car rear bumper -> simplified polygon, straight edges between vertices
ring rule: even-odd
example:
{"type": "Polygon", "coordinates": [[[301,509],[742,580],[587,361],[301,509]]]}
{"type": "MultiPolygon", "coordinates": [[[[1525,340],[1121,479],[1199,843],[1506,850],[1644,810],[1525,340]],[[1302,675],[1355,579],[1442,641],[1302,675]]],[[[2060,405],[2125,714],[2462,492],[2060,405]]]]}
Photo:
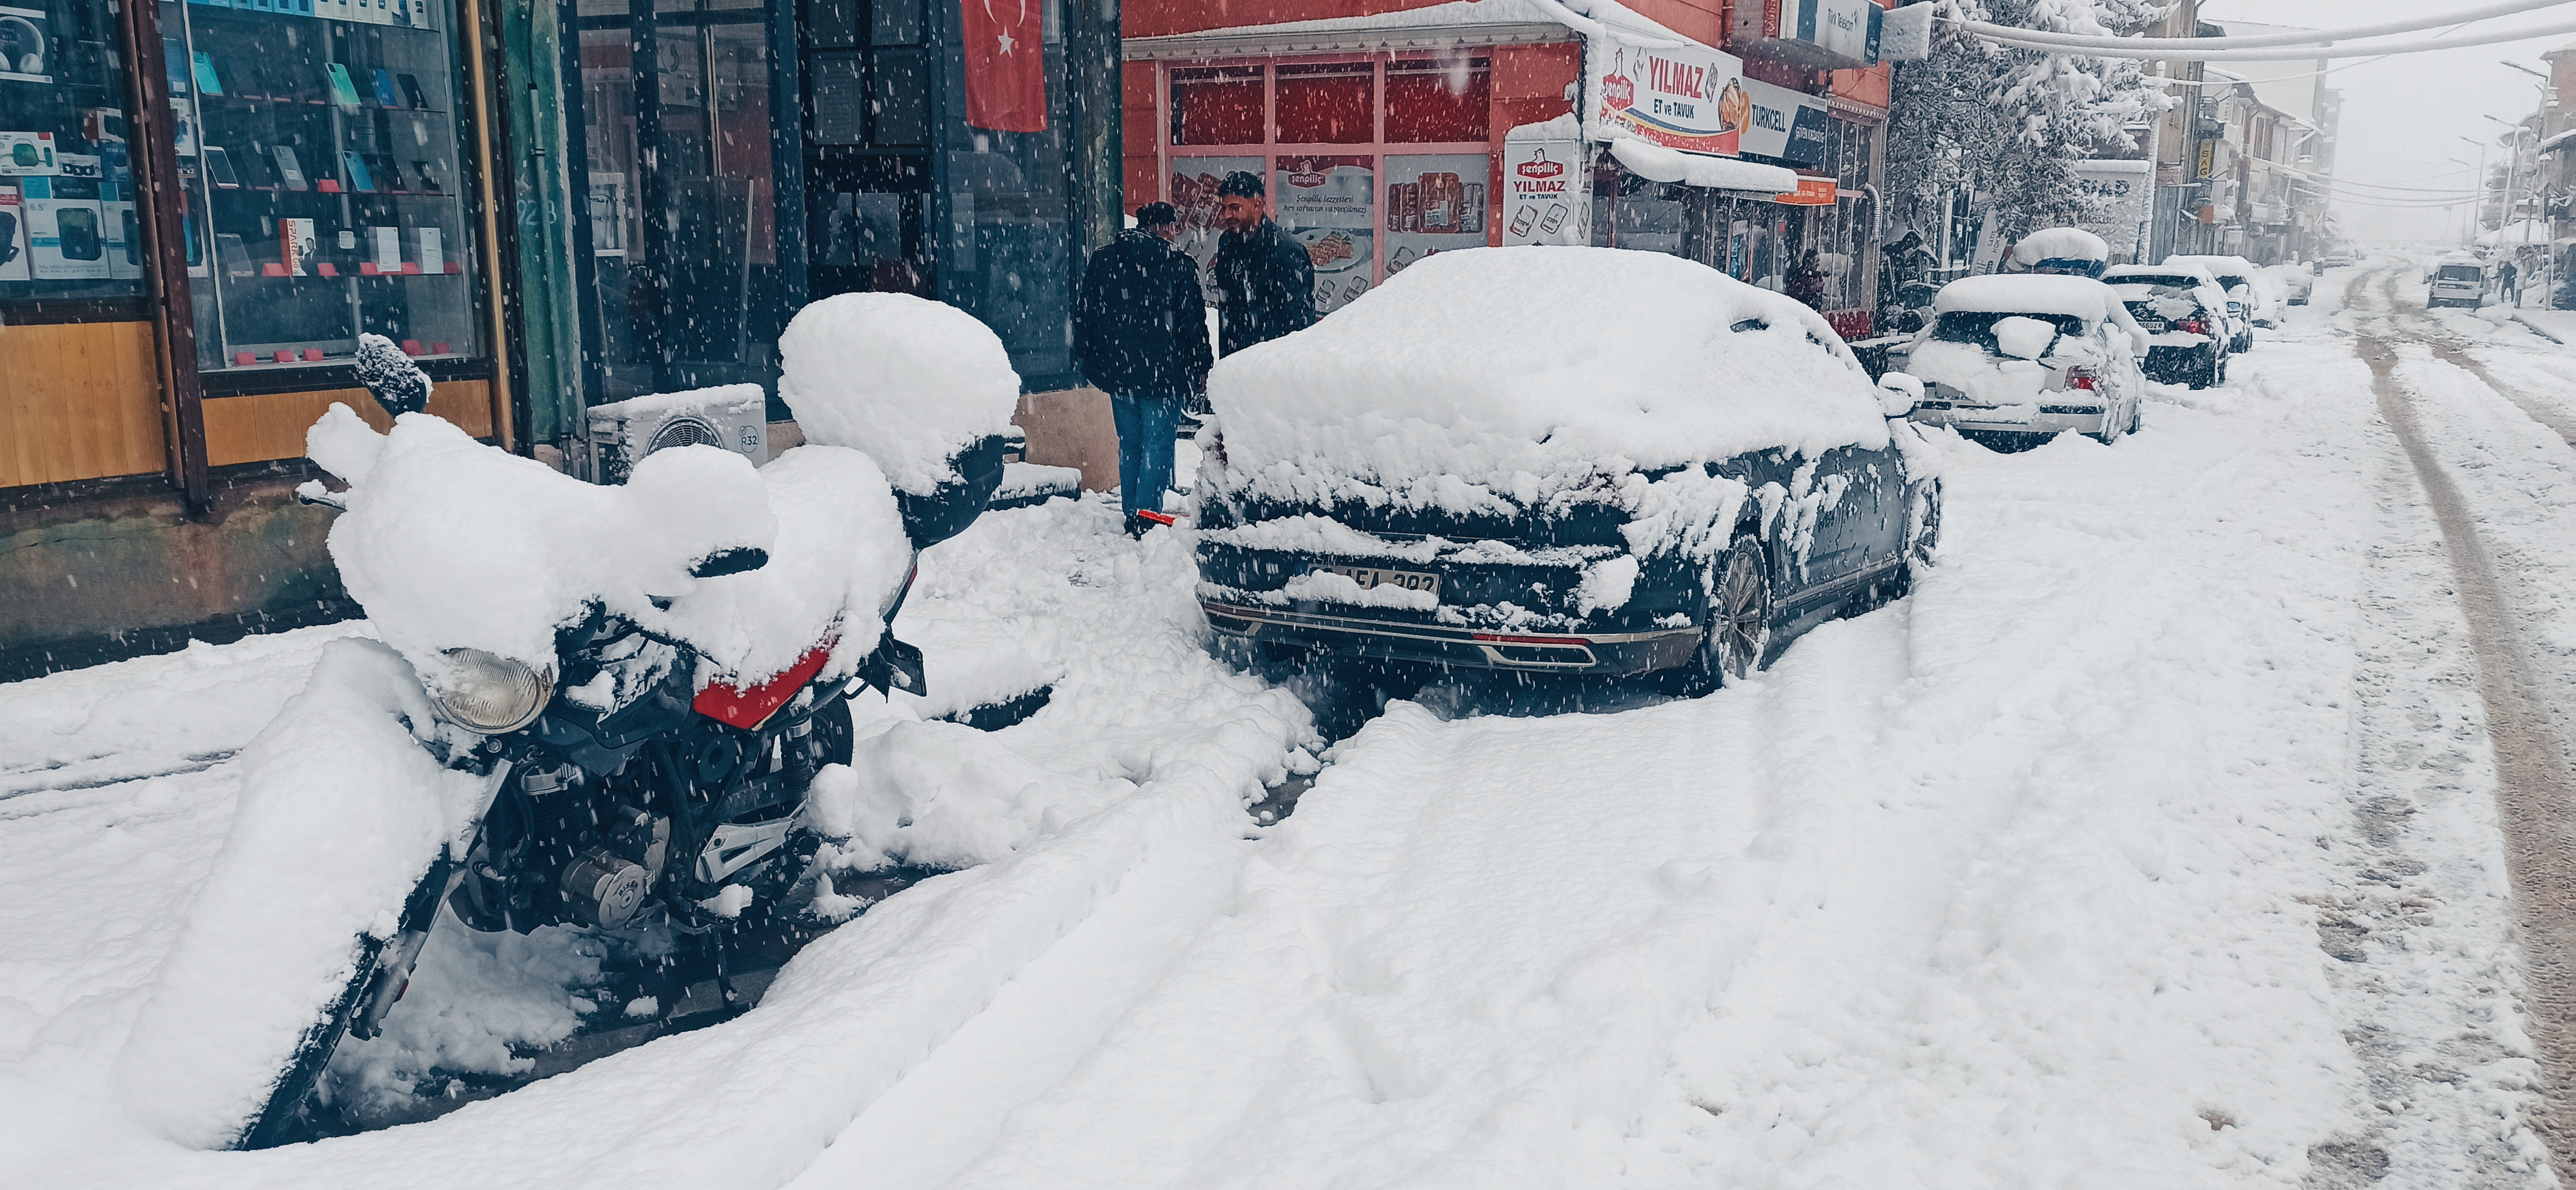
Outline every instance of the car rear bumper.
{"type": "Polygon", "coordinates": [[[1416,662],[1456,667],[1616,676],[1641,674],[1674,667],[1690,662],[1705,632],[1699,626],[1620,633],[1530,634],[1485,631],[1375,618],[1365,609],[1350,609],[1334,614],[1202,599],[1200,603],[1211,627],[1220,634],[1294,649],[1317,650],[1355,658],[1416,662]]]}
{"type": "Polygon", "coordinates": [[[1985,433],[2018,433],[2052,435],[2068,431],[2091,434],[2102,431],[2106,411],[2096,405],[2070,406],[2050,403],[2044,398],[2037,411],[2024,418],[2016,406],[2009,412],[1991,407],[1963,406],[1930,400],[1918,406],[1911,418],[1919,423],[1985,433]]]}
{"type": "Polygon", "coordinates": [[[1585,576],[1593,565],[1625,556],[1624,551],[1592,547],[1523,551],[1497,543],[1388,543],[1406,551],[1393,557],[1249,546],[1210,532],[1199,541],[1199,600],[1211,627],[1221,635],[1294,650],[1323,651],[1339,656],[1475,668],[1610,675],[1638,674],[1687,663],[1704,635],[1696,583],[1681,564],[1662,560],[1642,567],[1624,604],[1614,609],[1586,608],[1582,599],[1585,576]],[[1400,606],[1378,606],[1319,597],[1298,580],[1318,566],[1364,566],[1438,575],[1438,592],[1400,606]]]}

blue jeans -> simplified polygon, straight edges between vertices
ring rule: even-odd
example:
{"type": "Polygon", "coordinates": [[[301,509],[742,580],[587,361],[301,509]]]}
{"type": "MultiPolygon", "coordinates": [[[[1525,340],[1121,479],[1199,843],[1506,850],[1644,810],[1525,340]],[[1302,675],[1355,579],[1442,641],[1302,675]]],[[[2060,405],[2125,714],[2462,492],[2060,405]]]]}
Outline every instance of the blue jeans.
{"type": "Polygon", "coordinates": [[[1130,519],[1141,510],[1161,512],[1163,493],[1172,485],[1177,424],[1184,404],[1178,395],[1142,395],[1111,394],[1112,412],[1119,443],[1122,507],[1130,519]]]}

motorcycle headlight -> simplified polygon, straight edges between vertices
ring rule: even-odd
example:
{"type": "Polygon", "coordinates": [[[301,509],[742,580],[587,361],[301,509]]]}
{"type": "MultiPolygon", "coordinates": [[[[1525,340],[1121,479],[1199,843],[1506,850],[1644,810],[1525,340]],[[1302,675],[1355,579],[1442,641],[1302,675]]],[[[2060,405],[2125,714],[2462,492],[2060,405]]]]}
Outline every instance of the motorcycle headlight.
{"type": "Polygon", "coordinates": [[[551,697],[553,682],[552,670],[540,671],[511,659],[477,649],[457,648],[443,653],[448,668],[433,697],[441,715],[462,727],[486,735],[502,734],[522,728],[537,717],[551,697]]]}

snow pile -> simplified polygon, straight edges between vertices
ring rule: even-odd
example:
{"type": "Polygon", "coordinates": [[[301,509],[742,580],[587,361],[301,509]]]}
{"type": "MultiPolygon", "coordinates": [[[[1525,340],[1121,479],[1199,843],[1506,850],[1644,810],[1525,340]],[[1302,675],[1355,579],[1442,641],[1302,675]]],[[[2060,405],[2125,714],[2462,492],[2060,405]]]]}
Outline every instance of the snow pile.
{"type": "Polygon", "coordinates": [[[2051,345],[2057,341],[2059,332],[2056,325],[2045,320],[2015,315],[2000,319],[1991,328],[1998,347],[2004,354],[2022,360],[2036,360],[2046,355],[2051,345]]]}
{"type": "Polygon", "coordinates": [[[1209,383],[1228,461],[1201,476],[1216,492],[1319,504],[1336,498],[1473,512],[1535,508],[1555,493],[1631,472],[1721,460],[1744,451],[1781,446],[1813,456],[1846,443],[1881,448],[1888,432],[1867,376],[1819,315],[1797,302],[1747,286],[1697,264],[1658,254],[1575,247],[1518,247],[1443,254],[1427,259],[1308,330],[1228,356],[1217,364],[1209,383]]]}
{"type": "Polygon", "coordinates": [[[392,649],[368,640],[339,640],[327,648],[308,685],[245,753],[240,801],[223,848],[117,1060],[118,1083],[131,1110],[173,1140],[203,1149],[227,1145],[254,1119],[306,1030],[352,978],[360,936],[389,939],[404,901],[443,847],[462,843],[489,794],[489,780],[442,768],[413,733],[435,734],[439,726],[410,667],[392,649]]]}
{"type": "Polygon", "coordinates": [[[1791,169],[1746,161],[1688,153],[1631,136],[1619,136],[1611,142],[1612,152],[1629,171],[1652,180],[1757,195],[1773,195],[1796,192],[1800,177],[1791,169]]]}
{"type": "Polygon", "coordinates": [[[2044,261],[2057,260],[2104,262],[2110,257],[2107,244],[2096,234],[2075,227],[2052,227],[2033,232],[2013,245],[2012,256],[2014,262],[2025,268],[2035,267],[2044,261]]]}
{"type": "MultiPolygon", "coordinates": [[[[469,646],[540,667],[554,662],[554,629],[582,617],[590,604],[695,646],[712,672],[755,678],[783,670],[838,626],[843,639],[873,645],[877,612],[903,577],[910,549],[883,478],[867,455],[833,446],[802,446],[758,471],[741,456],[707,445],[664,449],[638,460],[627,483],[612,488],[587,484],[481,443],[434,416],[406,415],[382,436],[336,404],[308,435],[310,457],[349,482],[348,507],[331,529],[330,548],[349,592],[367,608],[378,632],[435,683],[445,650],[469,646]],[[751,573],[701,580],[688,574],[696,560],[735,546],[768,549],[770,564],[751,573]]],[[[858,660],[855,650],[842,650],[835,662],[844,671],[858,660]]]]}
{"type": "Polygon", "coordinates": [[[1017,406],[1021,383],[999,338],[978,319],[946,304],[898,293],[847,293],[812,302],[797,313],[779,339],[782,372],[778,395],[791,407],[807,442],[855,448],[874,458],[897,489],[928,496],[949,476],[954,455],[982,437],[1007,433],[1017,406]]]}
{"type": "Polygon", "coordinates": [[[2104,282],[2082,277],[2049,275],[1992,274],[1965,278],[1944,285],[1933,300],[1936,312],[1993,312],[2027,314],[2063,314],[2094,322],[2112,317],[2120,302],[2104,282]]]}

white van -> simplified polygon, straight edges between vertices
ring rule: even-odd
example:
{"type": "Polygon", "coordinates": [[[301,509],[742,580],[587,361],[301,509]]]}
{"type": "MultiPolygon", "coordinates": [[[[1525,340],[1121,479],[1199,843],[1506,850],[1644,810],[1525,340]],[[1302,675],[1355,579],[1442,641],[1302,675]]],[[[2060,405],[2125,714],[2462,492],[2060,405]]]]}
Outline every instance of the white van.
{"type": "Polygon", "coordinates": [[[2462,305],[2477,308],[2483,305],[2488,285],[2488,272],[2484,262],[2464,253],[2446,256],[2437,261],[2428,278],[2427,306],[2462,305]]]}

